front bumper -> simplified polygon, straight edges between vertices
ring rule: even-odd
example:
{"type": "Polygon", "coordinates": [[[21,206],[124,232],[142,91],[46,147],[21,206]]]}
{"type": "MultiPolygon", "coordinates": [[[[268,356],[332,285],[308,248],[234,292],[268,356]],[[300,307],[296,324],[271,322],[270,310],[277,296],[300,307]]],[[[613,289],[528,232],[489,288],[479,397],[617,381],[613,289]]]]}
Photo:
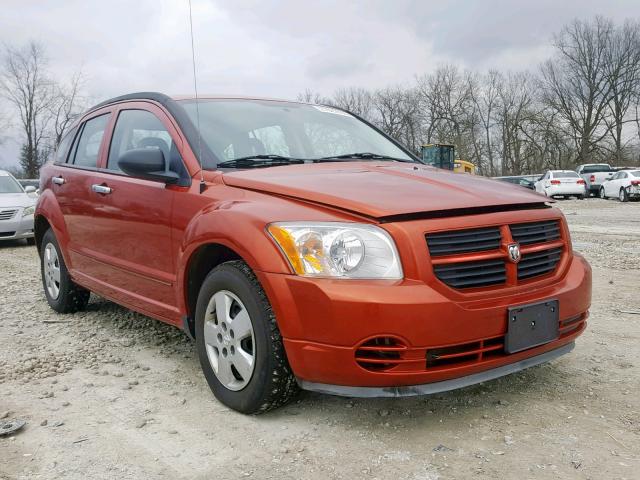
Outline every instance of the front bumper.
{"type": "Polygon", "coordinates": [[[503,375],[501,367],[513,365],[569,345],[584,331],[591,299],[591,268],[581,256],[574,254],[563,276],[552,283],[509,292],[497,292],[490,298],[452,300],[426,283],[417,281],[387,282],[346,281],[304,278],[291,275],[260,273],[259,277],[273,306],[284,340],[287,356],[294,374],[304,388],[341,391],[334,386],[365,387],[404,387],[429,384],[467,377],[484,372],[486,378],[503,375]],[[559,300],[560,337],[549,343],[512,354],[494,350],[492,354],[479,355],[475,360],[452,362],[431,367],[427,365],[427,351],[446,347],[455,352],[458,346],[479,345],[478,349],[494,348],[507,331],[507,307],[534,303],[551,298],[559,300]],[[366,341],[375,337],[394,337],[407,346],[412,367],[408,368],[406,364],[383,371],[376,371],[364,367],[356,358],[357,351],[366,341]]]}
{"type": "Polygon", "coordinates": [[[0,241],[5,240],[12,240],[32,238],[34,237],[34,215],[28,215],[23,217],[20,210],[12,219],[0,221],[0,241]]]}
{"type": "Polygon", "coordinates": [[[379,387],[352,387],[340,385],[332,385],[310,382],[298,379],[299,386],[303,389],[327,394],[351,397],[373,398],[380,397],[402,397],[434,394],[466,387],[495,379],[544,363],[551,361],[573,350],[575,343],[571,342],[557,349],[489,370],[457,378],[419,385],[379,387]]]}

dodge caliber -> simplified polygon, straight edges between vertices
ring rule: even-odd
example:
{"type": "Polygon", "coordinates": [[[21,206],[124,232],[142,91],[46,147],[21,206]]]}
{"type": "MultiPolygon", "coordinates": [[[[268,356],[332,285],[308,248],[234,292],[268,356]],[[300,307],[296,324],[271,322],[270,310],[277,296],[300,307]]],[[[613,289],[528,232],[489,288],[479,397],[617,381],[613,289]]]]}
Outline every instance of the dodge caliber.
{"type": "Polygon", "coordinates": [[[245,413],[260,413],[286,403],[300,388],[338,395],[372,397],[429,394],[487,381],[558,357],[572,350],[576,338],[584,331],[591,299],[591,269],[583,257],[573,251],[565,218],[541,195],[491,180],[427,167],[408,150],[356,115],[334,107],[254,98],[173,98],[157,93],[137,93],[110,99],[85,113],[62,140],[54,160],[41,170],[41,191],[34,219],[45,297],[55,312],[68,313],[84,309],[92,292],[141,313],[183,329],[195,342],[203,373],[214,395],[225,405],[245,413]]]}

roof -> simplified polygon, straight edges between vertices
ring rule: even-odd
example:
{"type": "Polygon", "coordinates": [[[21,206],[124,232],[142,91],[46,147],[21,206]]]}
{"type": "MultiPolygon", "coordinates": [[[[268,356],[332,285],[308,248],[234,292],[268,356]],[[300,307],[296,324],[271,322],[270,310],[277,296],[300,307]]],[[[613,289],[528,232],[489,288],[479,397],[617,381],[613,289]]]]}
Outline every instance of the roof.
{"type": "MultiPolygon", "coordinates": [[[[196,100],[195,96],[190,94],[182,95],[169,95],[158,92],[135,92],[108,99],[96,105],[88,110],[91,111],[111,104],[125,101],[144,100],[148,100],[155,101],[163,105],[170,102],[176,102],[182,100],[196,100]]],[[[266,97],[233,95],[213,94],[202,94],[197,96],[199,100],[218,99],[256,100],[306,104],[311,103],[284,99],[266,97]]]]}
{"type": "Polygon", "coordinates": [[[12,176],[9,172],[4,170],[0,170],[0,176],[12,176]]]}

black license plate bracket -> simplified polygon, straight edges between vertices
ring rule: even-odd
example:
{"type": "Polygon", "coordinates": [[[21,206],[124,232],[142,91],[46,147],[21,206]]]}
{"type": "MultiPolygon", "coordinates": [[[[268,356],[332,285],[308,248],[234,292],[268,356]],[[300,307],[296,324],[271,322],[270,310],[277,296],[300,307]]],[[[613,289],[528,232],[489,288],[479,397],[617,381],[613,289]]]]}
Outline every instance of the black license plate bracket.
{"type": "Polygon", "coordinates": [[[559,300],[548,300],[538,303],[508,308],[508,324],[507,333],[505,339],[505,351],[508,353],[514,353],[547,343],[558,338],[559,334],[559,300]]]}

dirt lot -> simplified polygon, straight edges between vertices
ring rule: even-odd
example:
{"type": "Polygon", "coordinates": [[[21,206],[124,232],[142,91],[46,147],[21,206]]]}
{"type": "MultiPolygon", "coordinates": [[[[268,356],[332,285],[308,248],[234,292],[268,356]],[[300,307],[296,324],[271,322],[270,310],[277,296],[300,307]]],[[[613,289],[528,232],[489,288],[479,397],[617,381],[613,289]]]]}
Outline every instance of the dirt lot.
{"type": "Polygon", "coordinates": [[[637,479],[640,462],[640,315],[620,311],[640,311],[640,204],[591,199],[559,202],[573,230],[574,247],[591,261],[594,274],[594,297],[589,329],[579,340],[574,352],[554,362],[472,388],[429,397],[392,400],[358,400],[304,393],[294,404],[258,418],[230,412],[213,398],[197,363],[193,345],[179,331],[93,296],[88,312],[61,317],[50,311],[42,294],[35,248],[20,244],[0,245],[0,416],[26,419],[27,425],[13,437],[0,437],[0,478],[143,478],[370,479],[550,478],[637,479]]]}

